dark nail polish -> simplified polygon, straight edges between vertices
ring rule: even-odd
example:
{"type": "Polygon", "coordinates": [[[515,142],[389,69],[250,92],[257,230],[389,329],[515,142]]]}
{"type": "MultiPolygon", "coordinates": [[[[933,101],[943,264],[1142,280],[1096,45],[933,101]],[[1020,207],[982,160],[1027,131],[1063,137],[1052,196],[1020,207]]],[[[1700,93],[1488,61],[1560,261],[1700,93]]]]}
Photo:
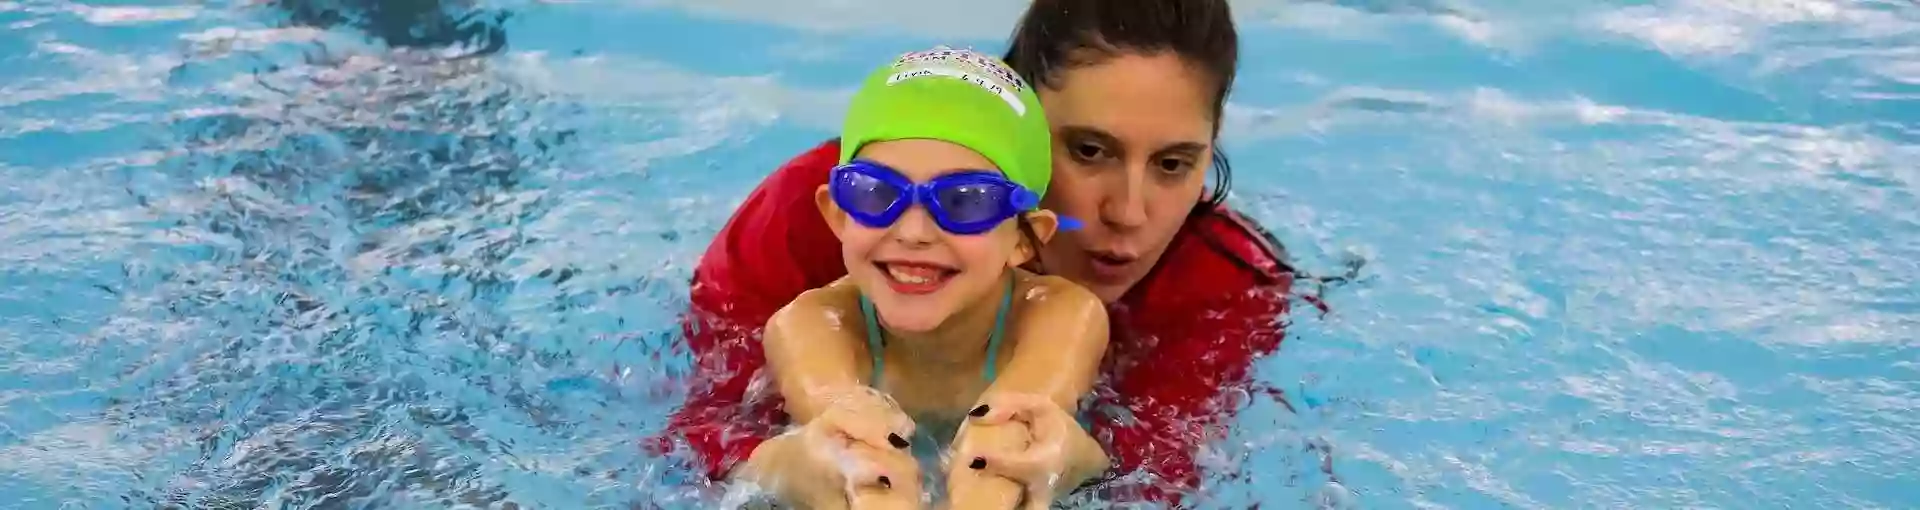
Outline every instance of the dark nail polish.
{"type": "Polygon", "coordinates": [[[878,479],[878,483],[884,488],[891,489],[892,487],[890,480],[887,476],[879,476],[878,479]]]}
{"type": "Polygon", "coordinates": [[[975,457],[969,465],[970,468],[977,470],[984,469],[986,466],[986,462],[984,458],[980,457],[975,457]]]}
{"type": "Polygon", "coordinates": [[[968,414],[973,417],[984,417],[990,410],[988,405],[982,404],[971,410],[968,414]]]}
{"type": "Polygon", "coordinates": [[[908,448],[910,445],[909,441],[896,434],[890,434],[888,437],[890,444],[896,448],[903,449],[908,448]]]}

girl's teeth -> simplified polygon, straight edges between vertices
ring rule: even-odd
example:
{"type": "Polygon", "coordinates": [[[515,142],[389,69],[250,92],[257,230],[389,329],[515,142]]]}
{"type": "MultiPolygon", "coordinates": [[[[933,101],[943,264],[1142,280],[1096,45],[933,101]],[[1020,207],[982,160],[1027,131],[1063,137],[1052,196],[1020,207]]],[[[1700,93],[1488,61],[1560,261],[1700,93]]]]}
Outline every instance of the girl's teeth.
{"type": "Polygon", "coordinates": [[[899,281],[910,284],[919,284],[928,283],[931,279],[926,273],[931,271],[919,270],[916,271],[893,267],[889,267],[888,271],[891,277],[899,281]]]}

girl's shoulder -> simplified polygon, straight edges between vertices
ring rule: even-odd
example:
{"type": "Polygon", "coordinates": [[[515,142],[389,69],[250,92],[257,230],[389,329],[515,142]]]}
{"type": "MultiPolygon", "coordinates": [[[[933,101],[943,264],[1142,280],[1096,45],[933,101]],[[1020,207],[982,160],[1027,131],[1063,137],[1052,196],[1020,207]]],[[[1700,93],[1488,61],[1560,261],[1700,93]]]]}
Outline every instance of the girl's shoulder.
{"type": "Polygon", "coordinates": [[[1038,310],[1062,313],[1081,313],[1096,311],[1104,317],[1105,306],[1093,292],[1085,287],[1060,276],[1033,273],[1022,269],[1016,269],[1016,280],[1014,302],[1022,309],[1038,310]]]}
{"type": "Polygon", "coordinates": [[[843,277],[827,285],[805,291],[775,313],[768,325],[777,324],[786,328],[799,327],[820,323],[822,317],[836,317],[849,313],[859,313],[860,308],[859,301],[860,293],[858,287],[843,277]]]}

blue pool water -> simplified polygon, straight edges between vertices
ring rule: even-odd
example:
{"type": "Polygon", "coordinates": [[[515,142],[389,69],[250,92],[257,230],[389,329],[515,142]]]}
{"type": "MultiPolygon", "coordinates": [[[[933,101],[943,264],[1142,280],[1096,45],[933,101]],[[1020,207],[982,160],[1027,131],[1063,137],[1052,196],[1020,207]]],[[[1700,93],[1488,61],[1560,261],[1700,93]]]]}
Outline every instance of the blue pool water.
{"type": "MultiPolygon", "coordinates": [[[[429,0],[273,0],[173,3],[0,0],[0,477],[0,508],[552,508],[707,507],[712,497],[634,447],[682,397],[674,321],[695,256],[760,174],[830,133],[859,71],[898,52],[938,43],[998,48],[1023,2],[696,0],[433,2],[429,0]]],[[[1245,60],[1225,135],[1239,170],[1233,201],[1272,228],[1310,270],[1331,271],[1354,256],[1368,260],[1362,282],[1328,291],[1333,314],[1296,316],[1283,351],[1260,366],[1261,378],[1286,390],[1294,411],[1265,400],[1242,413],[1232,438],[1209,449],[1208,463],[1245,466],[1250,478],[1210,481],[1205,507],[1438,508],[1896,508],[1920,502],[1920,5],[1902,0],[1569,0],[1238,1],[1245,60]]]]}

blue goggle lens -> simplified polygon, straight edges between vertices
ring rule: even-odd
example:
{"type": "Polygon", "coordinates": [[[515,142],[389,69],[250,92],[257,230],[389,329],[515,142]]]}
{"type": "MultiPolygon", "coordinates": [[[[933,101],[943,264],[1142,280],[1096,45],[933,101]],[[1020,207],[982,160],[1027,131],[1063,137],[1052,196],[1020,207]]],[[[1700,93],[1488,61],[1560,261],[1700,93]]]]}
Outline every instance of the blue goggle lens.
{"type": "Polygon", "coordinates": [[[1007,195],[1011,191],[1008,186],[982,183],[966,184],[936,188],[934,198],[949,220],[954,223],[973,224],[1006,219],[1003,215],[1007,208],[1007,195]]]}
{"type": "Polygon", "coordinates": [[[837,172],[836,184],[839,192],[833,193],[840,203],[841,208],[871,216],[875,216],[883,214],[902,198],[902,190],[872,176],[857,172],[837,172]]]}

